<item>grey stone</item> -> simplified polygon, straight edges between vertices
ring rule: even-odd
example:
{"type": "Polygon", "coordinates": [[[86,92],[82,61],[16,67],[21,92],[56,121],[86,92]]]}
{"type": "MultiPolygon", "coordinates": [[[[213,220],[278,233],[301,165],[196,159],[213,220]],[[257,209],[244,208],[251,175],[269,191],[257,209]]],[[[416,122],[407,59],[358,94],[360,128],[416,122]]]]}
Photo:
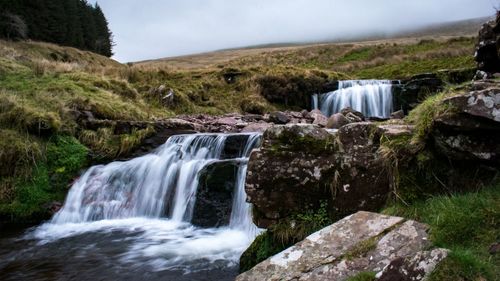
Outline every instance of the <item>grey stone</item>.
{"type": "Polygon", "coordinates": [[[347,125],[348,124],[352,122],[344,116],[344,115],[340,113],[336,113],[328,118],[327,125],[325,126],[329,129],[339,129],[343,126],[347,125]]]}
{"type": "MultiPolygon", "coordinates": [[[[402,218],[366,212],[359,212],[341,220],[336,223],[313,234],[295,245],[257,265],[252,269],[238,276],[236,280],[240,281],[263,280],[302,280],[307,281],[334,280],[343,281],[364,271],[372,271],[378,273],[380,277],[386,278],[392,272],[397,270],[412,269],[410,276],[425,277],[446,257],[446,251],[441,249],[424,252],[430,245],[427,234],[428,226],[411,220],[405,222],[402,218]],[[400,265],[396,270],[396,265],[400,265]]],[[[425,280],[423,279],[407,279],[411,280],[425,280]]]]}

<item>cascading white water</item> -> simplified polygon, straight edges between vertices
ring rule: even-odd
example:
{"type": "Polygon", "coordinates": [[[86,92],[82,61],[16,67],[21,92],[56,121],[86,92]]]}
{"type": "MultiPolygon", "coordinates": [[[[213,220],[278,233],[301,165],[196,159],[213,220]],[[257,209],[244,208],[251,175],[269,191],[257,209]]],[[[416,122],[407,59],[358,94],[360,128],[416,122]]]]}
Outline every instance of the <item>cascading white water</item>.
{"type": "Polygon", "coordinates": [[[320,109],[326,116],[330,116],[341,111],[344,108],[350,107],[357,111],[362,112],[364,116],[369,117],[388,118],[393,110],[392,85],[392,81],[388,80],[348,80],[344,81],[339,81],[339,86],[338,90],[323,94],[317,95],[313,95],[312,99],[313,109],[320,109]]]}
{"type": "Polygon", "coordinates": [[[236,136],[247,136],[245,145],[234,159],[239,165],[233,198],[229,225],[225,227],[204,229],[196,227],[190,224],[195,203],[200,171],[209,164],[220,161],[228,138],[236,135],[222,134],[196,134],[173,136],[162,146],[153,153],[124,162],[115,162],[90,168],[72,187],[62,208],[50,222],[39,227],[31,235],[43,243],[90,232],[102,232],[118,230],[133,233],[131,240],[135,241],[127,253],[120,256],[123,262],[132,262],[148,258],[152,259],[151,265],[159,270],[171,269],[182,270],[203,270],[208,267],[207,262],[223,261],[234,265],[242,252],[253,240],[260,230],[252,222],[250,206],[247,202],[244,188],[247,165],[251,150],[260,144],[261,134],[240,134],[236,136]],[[138,230],[142,234],[136,237],[138,230]]]}

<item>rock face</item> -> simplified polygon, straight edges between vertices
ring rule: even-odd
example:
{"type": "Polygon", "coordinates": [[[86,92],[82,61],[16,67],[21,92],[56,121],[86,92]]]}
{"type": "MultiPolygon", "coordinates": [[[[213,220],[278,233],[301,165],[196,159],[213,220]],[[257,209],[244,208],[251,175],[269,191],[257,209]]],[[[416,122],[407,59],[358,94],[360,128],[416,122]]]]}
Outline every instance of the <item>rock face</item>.
{"type": "Polygon", "coordinates": [[[453,113],[444,115],[439,118],[435,121],[435,127],[433,134],[436,145],[444,155],[452,159],[461,161],[470,160],[481,162],[485,164],[496,165],[500,162],[500,118],[500,86],[498,82],[490,81],[483,81],[481,82],[475,82],[472,86],[472,91],[453,96],[444,100],[443,103],[454,108],[453,113]]]}
{"type": "Polygon", "coordinates": [[[355,276],[361,272],[372,271],[377,273],[378,280],[424,280],[447,255],[447,250],[441,249],[427,250],[430,245],[426,225],[413,221],[405,221],[401,218],[365,212],[359,212],[343,219],[309,236],[304,240],[280,253],[269,258],[235,279],[239,281],[264,280],[330,280],[342,281],[355,276]]]}
{"type": "Polygon", "coordinates": [[[204,168],[200,173],[200,180],[197,192],[192,221],[193,224],[202,227],[216,227],[229,225],[230,217],[232,206],[232,197],[238,169],[238,163],[235,161],[224,161],[211,164],[204,168]]]}
{"type": "Polygon", "coordinates": [[[440,79],[436,73],[428,73],[424,74],[417,75],[411,78],[403,84],[393,90],[394,108],[397,110],[403,110],[406,115],[410,110],[414,108],[431,93],[436,93],[442,91],[444,86],[444,83],[441,78],[440,79]]]}
{"type": "Polygon", "coordinates": [[[343,126],[336,134],[332,134],[316,125],[298,124],[270,127],[264,134],[261,148],[252,152],[249,162],[246,183],[247,200],[254,205],[254,221],[261,227],[268,227],[275,224],[281,219],[308,209],[315,209],[322,201],[326,201],[330,211],[339,214],[348,214],[360,210],[375,210],[383,205],[389,192],[390,181],[382,159],[377,152],[381,129],[369,121],[343,126]]]}
{"type": "Polygon", "coordinates": [[[490,22],[484,24],[479,32],[478,42],[476,46],[475,59],[478,65],[478,70],[484,72],[486,75],[480,78],[488,78],[491,74],[500,72],[500,10],[497,14],[496,19],[490,22]]]}
{"type": "Polygon", "coordinates": [[[264,227],[295,210],[300,210],[310,205],[317,205],[328,196],[333,176],[336,161],[333,135],[315,125],[309,125],[293,124],[295,125],[273,126],[264,132],[261,148],[253,151],[250,157],[247,173],[246,186],[247,199],[254,204],[254,210],[262,214],[258,216],[254,215],[254,219],[260,227],[264,227]],[[307,196],[302,195],[307,191],[307,196]]]}

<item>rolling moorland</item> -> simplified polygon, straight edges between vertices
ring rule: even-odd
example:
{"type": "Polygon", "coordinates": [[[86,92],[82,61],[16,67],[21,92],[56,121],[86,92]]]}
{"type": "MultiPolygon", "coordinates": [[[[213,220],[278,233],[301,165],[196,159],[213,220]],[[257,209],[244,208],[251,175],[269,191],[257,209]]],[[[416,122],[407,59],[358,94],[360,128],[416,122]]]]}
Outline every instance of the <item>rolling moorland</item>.
{"type": "MultiPolygon", "coordinates": [[[[36,224],[51,217],[50,209],[54,202],[63,202],[71,183],[82,170],[94,164],[108,162],[115,159],[125,159],[140,146],[145,138],[155,134],[154,124],[181,115],[222,115],[228,113],[264,114],[276,111],[311,109],[307,95],[322,91],[324,85],[331,81],[350,79],[379,79],[406,80],[423,73],[434,73],[445,76],[448,70],[475,71],[474,51],[479,20],[466,25],[467,29],[456,29],[460,24],[447,25],[413,32],[407,37],[351,42],[262,47],[229,50],[190,56],[123,64],[94,53],[47,43],[0,41],[0,185],[0,222],[7,226],[14,224],[36,224]],[[140,122],[142,127],[123,131],[117,125],[119,121],[140,122]],[[88,126],[85,120],[101,121],[97,127],[88,126]]],[[[468,193],[444,192],[391,199],[381,212],[413,219],[430,225],[433,245],[451,249],[451,254],[432,276],[432,280],[496,280],[500,274],[498,255],[491,255],[487,249],[499,240],[500,188],[496,174],[494,179],[484,186],[473,187],[468,193]]],[[[301,233],[284,236],[283,225],[278,225],[266,234],[259,236],[247,254],[246,269],[302,239],[308,234],[336,221],[323,210],[307,212],[295,219],[311,226],[301,233]]],[[[404,119],[406,123],[415,125],[417,133],[410,138],[390,140],[386,144],[387,154],[398,153],[409,145],[424,146],[432,122],[444,113],[437,105],[445,98],[470,86],[470,81],[459,84],[447,83],[441,93],[428,97],[404,119]]],[[[374,280],[369,272],[355,280],[374,280]]],[[[419,154],[420,160],[427,155],[419,154]]]]}

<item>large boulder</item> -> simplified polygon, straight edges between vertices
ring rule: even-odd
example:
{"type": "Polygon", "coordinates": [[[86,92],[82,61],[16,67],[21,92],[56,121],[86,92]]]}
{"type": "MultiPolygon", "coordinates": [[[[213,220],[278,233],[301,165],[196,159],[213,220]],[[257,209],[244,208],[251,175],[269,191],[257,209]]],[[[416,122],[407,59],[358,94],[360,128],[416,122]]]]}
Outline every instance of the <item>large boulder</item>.
{"type": "Polygon", "coordinates": [[[445,99],[442,103],[447,106],[454,108],[450,113],[440,116],[435,122],[433,133],[434,140],[439,150],[449,158],[460,161],[476,161],[495,166],[500,162],[500,118],[500,86],[498,82],[480,82],[473,84],[473,91],[461,93],[445,99]]]}
{"type": "Polygon", "coordinates": [[[500,10],[497,14],[496,19],[484,24],[479,32],[478,41],[476,46],[475,59],[478,66],[478,70],[484,72],[486,77],[490,76],[490,74],[500,72],[500,10]]]}
{"type": "Polygon", "coordinates": [[[259,227],[268,227],[276,224],[281,220],[305,210],[316,209],[323,202],[327,203],[329,212],[340,214],[346,214],[361,210],[375,210],[384,204],[390,189],[389,176],[384,168],[384,160],[377,154],[379,134],[378,126],[368,122],[347,124],[336,134],[332,134],[316,125],[291,125],[270,127],[264,134],[261,148],[252,152],[249,162],[246,183],[247,199],[254,205],[254,220],[259,227]]]}
{"type": "Polygon", "coordinates": [[[441,249],[429,250],[430,244],[426,225],[410,220],[406,221],[399,217],[393,217],[367,212],[358,212],[343,219],[317,232],[312,234],[302,241],[280,253],[275,255],[260,263],[250,270],[238,276],[235,280],[242,281],[265,280],[333,280],[342,281],[354,277],[362,272],[370,271],[378,273],[379,280],[425,280],[438,264],[447,257],[447,250],[441,249]]]}
{"type": "Polygon", "coordinates": [[[249,200],[254,206],[254,221],[261,227],[266,227],[275,223],[281,218],[288,216],[291,212],[297,212],[313,206],[319,206],[321,200],[328,200],[336,163],[334,136],[316,125],[293,124],[282,126],[273,126],[264,132],[261,148],[253,151],[250,157],[247,174],[246,185],[246,192],[249,200]]]}

